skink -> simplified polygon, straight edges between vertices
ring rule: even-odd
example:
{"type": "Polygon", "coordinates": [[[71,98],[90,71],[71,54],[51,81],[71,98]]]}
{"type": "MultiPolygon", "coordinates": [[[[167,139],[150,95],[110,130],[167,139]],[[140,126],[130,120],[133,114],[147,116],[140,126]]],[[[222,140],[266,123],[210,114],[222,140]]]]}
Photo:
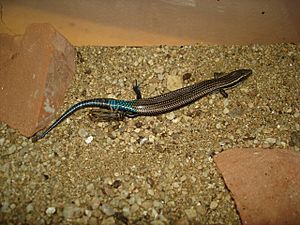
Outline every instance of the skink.
{"type": "Polygon", "coordinates": [[[225,97],[227,97],[227,93],[223,90],[234,87],[252,74],[252,70],[248,69],[240,69],[235,71],[217,76],[213,79],[207,80],[170,92],[158,96],[147,98],[141,98],[141,92],[136,84],[133,88],[137,96],[137,99],[131,100],[121,100],[106,98],[99,98],[84,100],[72,106],[67,110],[47,129],[34,135],[31,141],[35,142],[41,139],[57,126],[65,119],[77,111],[84,108],[95,108],[112,110],[111,111],[112,118],[122,118],[127,117],[132,118],[138,116],[153,116],[173,111],[190,104],[211,93],[218,91],[225,97]]]}

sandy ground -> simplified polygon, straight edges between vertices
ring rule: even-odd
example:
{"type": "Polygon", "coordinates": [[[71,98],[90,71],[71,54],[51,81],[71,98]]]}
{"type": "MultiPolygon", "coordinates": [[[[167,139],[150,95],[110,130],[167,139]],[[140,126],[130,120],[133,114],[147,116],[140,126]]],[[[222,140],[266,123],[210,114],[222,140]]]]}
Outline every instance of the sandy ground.
{"type": "Polygon", "coordinates": [[[230,96],[226,99],[218,93],[210,95],[187,107],[164,115],[153,117],[139,117],[122,121],[106,122],[91,121],[86,110],[79,111],[64,122],[47,136],[35,144],[4,124],[0,122],[0,190],[0,222],[4,224],[175,224],[240,224],[239,216],[236,210],[234,202],[212,160],[212,156],[233,147],[290,148],[298,152],[300,148],[300,56],[299,45],[291,44],[276,44],[278,45],[222,46],[199,46],[133,48],[129,47],[85,47],[77,48],[77,66],[75,78],[66,95],[64,106],[59,114],[78,101],[96,97],[112,97],[120,99],[133,99],[132,83],[137,79],[145,97],[155,96],[181,86],[212,78],[214,72],[228,72],[241,68],[249,68],[253,70],[253,75],[243,83],[235,88],[227,91],[230,96]]]}

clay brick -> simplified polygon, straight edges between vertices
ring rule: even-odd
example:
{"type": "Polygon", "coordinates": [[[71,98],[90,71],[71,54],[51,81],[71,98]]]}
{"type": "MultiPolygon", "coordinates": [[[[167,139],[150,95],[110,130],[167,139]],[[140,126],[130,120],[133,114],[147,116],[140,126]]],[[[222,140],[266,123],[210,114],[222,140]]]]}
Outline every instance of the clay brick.
{"type": "Polygon", "coordinates": [[[74,61],[75,55],[75,51],[72,45],[59,33],[50,24],[33,24],[28,26],[23,36],[13,36],[6,34],[0,34],[0,110],[0,120],[6,123],[10,126],[18,130],[22,134],[29,137],[47,125],[54,117],[55,112],[63,102],[65,92],[70,82],[75,70],[75,65],[74,61]]]}
{"type": "Polygon", "coordinates": [[[233,149],[221,153],[214,157],[216,164],[224,179],[227,186],[231,192],[236,203],[243,224],[265,225],[300,224],[300,153],[289,150],[252,149],[233,149]]]}

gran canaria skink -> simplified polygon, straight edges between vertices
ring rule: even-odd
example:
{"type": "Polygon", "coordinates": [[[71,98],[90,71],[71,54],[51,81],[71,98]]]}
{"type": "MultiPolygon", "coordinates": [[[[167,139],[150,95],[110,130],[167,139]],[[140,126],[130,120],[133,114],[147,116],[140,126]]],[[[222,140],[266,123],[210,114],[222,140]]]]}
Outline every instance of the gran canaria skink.
{"type": "Polygon", "coordinates": [[[137,96],[137,99],[131,100],[121,100],[106,98],[99,98],[84,100],[72,106],[66,111],[47,129],[34,135],[32,139],[33,143],[42,138],[46,135],[64,120],[72,114],[80,109],[87,108],[95,108],[112,110],[106,116],[114,119],[127,117],[132,118],[138,116],[153,116],[173,111],[192,103],[198,100],[206,95],[216,91],[219,91],[226,98],[227,94],[224,90],[235,86],[247,78],[252,74],[252,70],[248,69],[240,69],[235,71],[217,76],[213,79],[207,80],[167,93],[158,96],[147,98],[142,98],[141,93],[138,86],[136,84],[133,88],[137,96]]]}

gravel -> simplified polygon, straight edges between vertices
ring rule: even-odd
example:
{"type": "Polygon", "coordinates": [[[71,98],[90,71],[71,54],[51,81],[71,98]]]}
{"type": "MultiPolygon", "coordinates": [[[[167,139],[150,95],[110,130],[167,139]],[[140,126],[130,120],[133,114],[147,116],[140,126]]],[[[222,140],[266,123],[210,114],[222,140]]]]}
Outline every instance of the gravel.
{"type": "Polygon", "coordinates": [[[271,45],[226,46],[208,46],[204,45],[173,47],[168,46],[154,47],[76,47],[78,54],[76,74],[72,85],[67,92],[64,105],[59,114],[78,101],[96,97],[112,97],[122,99],[133,99],[132,83],[138,80],[144,97],[159,95],[173,89],[213,77],[214,72],[227,72],[240,68],[249,68],[253,70],[253,75],[241,85],[228,91],[229,96],[226,100],[218,93],[210,95],[189,106],[171,113],[154,117],[144,117],[108,122],[91,121],[87,115],[89,110],[82,110],[69,118],[42,140],[34,144],[4,123],[0,123],[0,146],[1,150],[0,171],[0,224],[164,224],[241,224],[233,200],[214,164],[212,156],[233,147],[290,148],[296,151],[300,151],[300,73],[300,57],[299,44],[275,44],[271,45]]]}

